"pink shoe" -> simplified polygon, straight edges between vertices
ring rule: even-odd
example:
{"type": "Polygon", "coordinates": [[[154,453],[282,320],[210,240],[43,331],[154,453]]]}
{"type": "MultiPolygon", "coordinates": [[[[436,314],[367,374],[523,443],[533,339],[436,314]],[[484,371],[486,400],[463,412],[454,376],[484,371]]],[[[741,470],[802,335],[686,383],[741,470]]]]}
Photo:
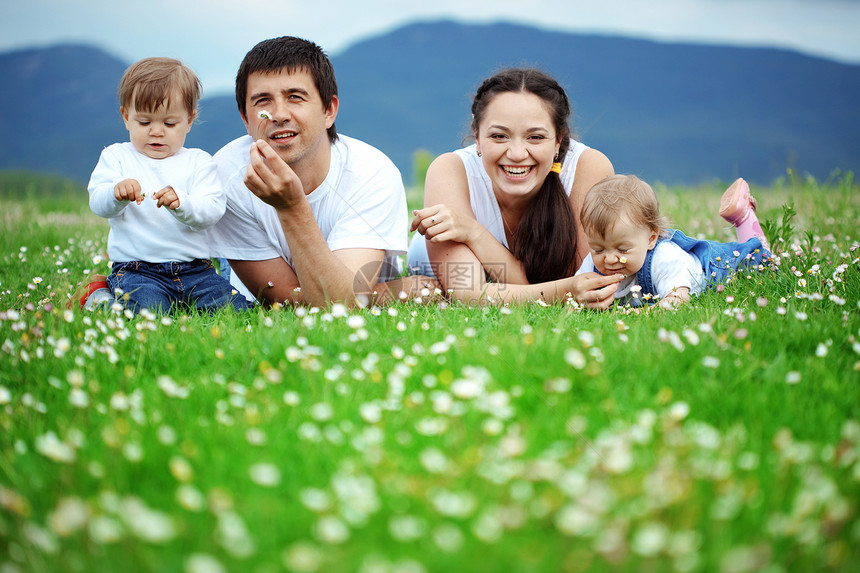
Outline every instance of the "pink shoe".
{"type": "Polygon", "coordinates": [[[738,241],[742,243],[754,237],[759,238],[764,246],[769,249],[767,242],[755,212],[757,207],[756,200],[751,196],[749,186],[743,178],[738,178],[725,192],[721,198],[719,214],[736,228],[738,241]]]}
{"type": "Polygon", "coordinates": [[[757,207],[755,199],[751,196],[749,186],[743,178],[738,178],[725,192],[721,197],[719,215],[735,226],[743,222],[749,214],[750,210],[754,211],[757,207]]]}

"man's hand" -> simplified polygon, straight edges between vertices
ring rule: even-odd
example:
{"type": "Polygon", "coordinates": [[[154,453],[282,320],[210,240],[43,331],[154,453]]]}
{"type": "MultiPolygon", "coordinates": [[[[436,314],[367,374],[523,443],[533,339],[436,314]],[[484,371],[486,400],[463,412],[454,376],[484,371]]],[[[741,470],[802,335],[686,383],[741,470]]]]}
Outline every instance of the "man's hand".
{"type": "Polygon", "coordinates": [[[304,197],[304,190],[300,179],[290,167],[272,148],[266,141],[258,140],[251,145],[250,154],[250,161],[244,179],[245,185],[259,198],[279,211],[289,210],[304,197]]]}

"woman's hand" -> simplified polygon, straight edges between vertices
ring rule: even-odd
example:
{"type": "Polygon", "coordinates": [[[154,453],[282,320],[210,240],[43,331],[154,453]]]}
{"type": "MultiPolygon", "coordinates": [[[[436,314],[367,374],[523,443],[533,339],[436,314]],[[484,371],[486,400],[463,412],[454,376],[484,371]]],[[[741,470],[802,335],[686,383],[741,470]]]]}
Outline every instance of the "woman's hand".
{"type": "Polygon", "coordinates": [[[451,241],[470,245],[483,228],[474,218],[454,211],[444,204],[440,204],[413,211],[414,217],[411,224],[411,230],[418,232],[434,243],[451,241]]]}
{"type": "Polygon", "coordinates": [[[625,276],[618,274],[605,276],[594,272],[590,272],[571,277],[572,285],[570,291],[577,302],[584,305],[588,308],[596,310],[607,310],[613,303],[615,294],[618,288],[618,284],[625,276]]]}

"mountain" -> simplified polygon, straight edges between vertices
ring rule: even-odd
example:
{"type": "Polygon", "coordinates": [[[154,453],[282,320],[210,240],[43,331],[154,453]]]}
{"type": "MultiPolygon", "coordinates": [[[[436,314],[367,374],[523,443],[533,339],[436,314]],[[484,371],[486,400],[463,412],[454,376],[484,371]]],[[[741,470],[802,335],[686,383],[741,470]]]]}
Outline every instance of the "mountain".
{"type": "MultiPolygon", "coordinates": [[[[618,172],[635,173],[650,181],[684,185],[739,176],[767,185],[791,167],[824,179],[835,169],[860,171],[860,68],[783,50],[660,43],[626,38],[561,33],[510,24],[466,25],[449,22],[416,23],[356,44],[332,59],[337,74],[341,105],[336,125],[339,132],[367,141],[388,153],[411,185],[414,152],[420,148],[437,154],[459,147],[468,131],[472,95],[483,78],[506,66],[535,66],[555,76],[567,90],[574,106],[574,130],[585,143],[608,154],[618,172]]],[[[68,45],[0,54],[0,72],[5,88],[0,94],[0,168],[22,168],[64,174],[85,183],[104,145],[128,138],[117,113],[116,87],[126,64],[93,47],[68,45]]],[[[207,97],[201,102],[200,117],[186,143],[212,152],[244,131],[232,96],[207,97]]]]}
{"type": "Polygon", "coordinates": [[[471,99],[481,81],[505,66],[535,66],[555,76],[566,89],[574,105],[574,129],[585,143],[606,153],[619,171],[669,183],[694,183],[716,178],[728,180],[741,175],[755,181],[769,183],[791,166],[824,179],[833,169],[860,170],[860,66],[850,66],[782,50],[670,44],[614,37],[559,33],[506,24],[475,26],[439,22],[411,25],[355,45],[334,60],[341,93],[340,131],[361,137],[385,150],[400,165],[407,165],[413,149],[421,146],[436,154],[457,147],[468,130],[471,99]]]}
{"type": "MultiPolygon", "coordinates": [[[[60,45],[47,48],[0,53],[0,75],[4,80],[4,88],[0,93],[0,169],[23,169],[64,175],[86,184],[103,147],[118,141],[126,141],[128,136],[118,111],[117,89],[119,81],[128,64],[95,47],[83,45],[60,45]]],[[[236,110],[235,99],[219,97],[202,101],[200,105],[201,120],[192,130],[186,145],[204,148],[212,154],[225,143],[243,132],[244,128],[236,110]]]]}
{"type": "Polygon", "coordinates": [[[57,46],[51,48],[20,51],[0,55],[0,76],[5,86],[0,95],[0,168],[24,168],[67,175],[85,181],[94,165],[102,146],[123,136],[124,129],[117,112],[116,87],[126,65],[96,48],[85,46],[57,46]]]}

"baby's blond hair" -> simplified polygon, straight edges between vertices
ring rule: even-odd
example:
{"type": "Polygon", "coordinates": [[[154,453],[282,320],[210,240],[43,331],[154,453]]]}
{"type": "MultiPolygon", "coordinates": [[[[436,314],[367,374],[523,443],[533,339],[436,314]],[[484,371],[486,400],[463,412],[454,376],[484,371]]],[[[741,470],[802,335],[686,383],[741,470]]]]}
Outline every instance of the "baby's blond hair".
{"type": "Polygon", "coordinates": [[[585,195],[580,218],[584,230],[589,234],[595,233],[605,238],[605,234],[611,229],[620,218],[632,224],[644,226],[661,236],[665,236],[668,223],[667,219],[660,214],[657,197],[650,185],[633,175],[612,175],[595,184],[585,195]]]}
{"type": "Polygon", "coordinates": [[[131,65],[125,72],[119,84],[118,97],[121,107],[127,109],[132,106],[139,111],[154,112],[172,97],[178,95],[181,103],[191,117],[195,114],[202,90],[201,82],[193,71],[177,59],[163,57],[153,57],[143,59],[131,65]]]}

